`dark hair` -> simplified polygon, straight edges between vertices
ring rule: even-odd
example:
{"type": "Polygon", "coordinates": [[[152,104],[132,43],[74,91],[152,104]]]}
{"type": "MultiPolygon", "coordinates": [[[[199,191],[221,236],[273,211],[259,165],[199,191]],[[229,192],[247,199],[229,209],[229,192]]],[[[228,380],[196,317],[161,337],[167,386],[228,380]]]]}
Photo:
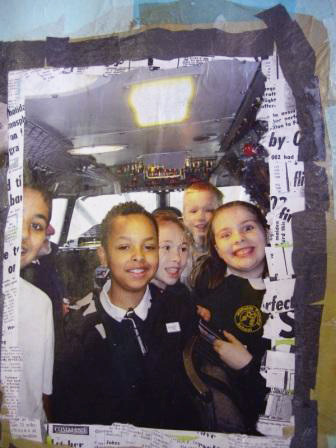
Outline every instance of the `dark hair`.
{"type": "Polygon", "coordinates": [[[25,182],[23,188],[24,189],[29,189],[39,192],[42,197],[48,208],[48,226],[49,224],[51,219],[52,211],[52,200],[53,198],[51,193],[45,186],[40,183],[34,182],[25,182]]]}
{"type": "Polygon", "coordinates": [[[160,207],[156,209],[151,213],[154,215],[158,214],[156,213],[166,212],[170,212],[175,214],[178,218],[182,218],[182,213],[178,208],[170,206],[165,206],[167,207],[160,207]]]}
{"type": "Polygon", "coordinates": [[[152,223],[158,237],[158,227],[157,223],[152,215],[148,212],[139,204],[135,202],[130,201],[128,202],[121,203],[113,207],[107,214],[102,222],[100,231],[101,235],[101,244],[106,250],[109,235],[111,228],[111,224],[114,219],[119,216],[138,215],[142,215],[148,218],[152,223]]]}
{"type": "Polygon", "coordinates": [[[187,193],[195,191],[199,191],[199,192],[203,191],[207,191],[215,195],[216,198],[218,202],[218,204],[222,204],[223,200],[223,193],[216,187],[209,182],[203,181],[198,181],[192,183],[188,185],[184,191],[184,198],[187,193]]]}
{"type": "MultiPolygon", "coordinates": [[[[198,259],[191,275],[191,282],[193,287],[200,288],[206,287],[207,288],[213,289],[222,283],[227,271],[227,264],[219,256],[215,248],[215,238],[212,227],[213,222],[218,213],[219,213],[223,210],[239,206],[245,208],[254,215],[256,219],[267,233],[268,227],[266,218],[257,206],[247,202],[238,200],[226,203],[222,205],[214,211],[213,215],[209,224],[207,235],[207,241],[208,253],[198,259]]],[[[267,274],[267,265],[265,264],[264,276],[267,274]]]]}

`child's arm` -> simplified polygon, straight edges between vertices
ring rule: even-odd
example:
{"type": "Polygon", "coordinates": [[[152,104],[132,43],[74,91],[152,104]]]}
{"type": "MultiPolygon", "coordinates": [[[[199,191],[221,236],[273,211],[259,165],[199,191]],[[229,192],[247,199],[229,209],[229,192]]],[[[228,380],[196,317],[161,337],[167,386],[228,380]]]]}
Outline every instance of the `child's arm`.
{"type": "Polygon", "coordinates": [[[227,340],[227,341],[216,339],[213,344],[213,348],[218,354],[222,361],[226,363],[229,367],[235,370],[241,369],[248,365],[252,361],[252,356],[241,342],[234,336],[230,333],[226,331],[222,332],[227,340]]]}
{"type": "Polygon", "coordinates": [[[266,386],[266,380],[260,375],[260,361],[258,356],[252,356],[241,342],[229,332],[223,331],[224,335],[227,341],[216,339],[213,344],[213,348],[218,354],[221,360],[232,369],[232,374],[230,377],[233,382],[233,387],[239,388],[239,404],[244,414],[248,432],[254,433],[256,429],[256,424],[259,415],[265,411],[266,402],[265,398],[269,390],[266,386]]]}

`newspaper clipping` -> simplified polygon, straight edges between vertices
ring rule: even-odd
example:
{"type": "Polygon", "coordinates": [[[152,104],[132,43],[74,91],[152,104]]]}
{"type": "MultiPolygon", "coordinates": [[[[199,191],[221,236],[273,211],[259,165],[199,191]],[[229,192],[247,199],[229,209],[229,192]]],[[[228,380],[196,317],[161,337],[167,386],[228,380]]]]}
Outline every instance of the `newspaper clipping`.
{"type": "MultiPolygon", "coordinates": [[[[292,406],[295,371],[295,348],[293,298],[295,275],[292,264],[293,239],[291,225],[292,214],[305,209],[303,163],[298,161],[300,129],[297,123],[295,101],[283,75],[276,54],[266,60],[193,57],[167,61],[123,61],[117,66],[62,69],[45,68],[9,72],[8,118],[9,162],[7,186],[10,207],[6,226],[3,265],[3,292],[5,299],[2,330],[1,381],[4,397],[1,419],[9,420],[12,437],[85,448],[113,446],[128,447],[288,447],[294,430],[292,406]],[[221,147],[222,136],[229,132],[243,104],[246,92],[252,90],[257,76],[262,76],[264,88],[255,120],[267,124],[258,144],[265,152],[263,158],[269,171],[269,200],[266,219],[268,227],[266,247],[267,274],[263,279],[264,291],[259,311],[263,316],[262,339],[267,347],[257,373],[266,386],[264,411],[259,417],[254,430],[219,431],[217,425],[201,423],[198,427],[173,428],[163,425],[161,429],[140,427],[123,415],[112,421],[75,421],[62,414],[51,399],[51,415],[44,399],[56,392],[67,379],[59,367],[69,351],[70,338],[64,337],[64,328],[71,330],[70,318],[83,306],[91,306],[93,289],[103,285],[107,277],[106,269],[98,262],[96,251],[100,244],[100,227],[105,214],[116,204],[130,200],[139,202],[151,213],[170,194],[169,205],[183,211],[183,190],[194,181],[209,181],[224,193],[224,202],[237,201],[257,202],[246,186],[241,186],[229,170],[225,179],[217,168],[224,153],[221,147]],[[34,181],[47,182],[53,200],[51,222],[46,205],[35,212],[30,225],[36,233],[44,226],[43,240],[34,253],[24,242],[26,212],[23,200],[37,204],[38,200],[23,192],[28,176],[34,181]],[[22,324],[23,312],[26,320],[36,319],[34,334],[22,324]],[[41,281],[33,287],[36,272],[41,281]],[[46,270],[47,260],[54,264],[46,270]],[[51,298],[46,307],[45,294],[51,298]],[[48,284],[41,293],[43,280],[48,284]],[[45,291],[54,284],[51,294],[45,291]],[[63,377],[55,384],[56,375],[63,377]],[[28,404],[20,403],[24,396],[28,404]],[[180,117],[173,114],[180,110],[180,117]]],[[[78,371],[77,376],[63,394],[63,402],[76,389],[86,373],[78,371]]],[[[167,332],[174,335],[181,331],[179,322],[167,322],[167,332]]],[[[245,141],[240,159],[246,165],[251,147],[245,141]]],[[[94,332],[101,334],[106,330],[97,320],[94,332]]],[[[70,415],[74,400],[65,403],[70,415]]],[[[257,317],[248,315],[249,322],[257,317]]]]}

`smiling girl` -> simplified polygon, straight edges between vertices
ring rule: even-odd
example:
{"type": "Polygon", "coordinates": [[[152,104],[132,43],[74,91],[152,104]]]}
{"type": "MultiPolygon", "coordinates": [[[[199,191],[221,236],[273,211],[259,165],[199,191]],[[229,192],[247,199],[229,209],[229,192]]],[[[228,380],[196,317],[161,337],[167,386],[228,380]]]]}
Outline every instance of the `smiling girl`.
{"type": "MultiPolygon", "coordinates": [[[[223,403],[223,395],[215,386],[214,391],[217,415],[218,430],[228,431],[255,432],[255,424],[259,414],[263,409],[266,390],[263,379],[259,373],[261,359],[267,347],[267,342],[262,337],[266,317],[260,310],[265,289],[262,277],[266,269],[265,253],[266,237],[266,221],[259,209],[250,203],[235,201],[223,205],[215,211],[208,231],[209,254],[203,258],[194,273],[195,296],[200,316],[222,337],[213,341],[213,349],[218,355],[217,364],[226,371],[231,379],[236,408],[242,419],[229,422],[223,403]]],[[[213,370],[208,363],[203,371],[207,371],[206,381],[212,384],[213,370]]]]}
{"type": "Polygon", "coordinates": [[[158,225],[159,231],[159,266],[152,283],[156,284],[159,288],[164,289],[168,286],[173,286],[177,284],[186,265],[189,253],[189,240],[186,229],[183,224],[174,213],[165,211],[155,213],[154,217],[158,225]]]}

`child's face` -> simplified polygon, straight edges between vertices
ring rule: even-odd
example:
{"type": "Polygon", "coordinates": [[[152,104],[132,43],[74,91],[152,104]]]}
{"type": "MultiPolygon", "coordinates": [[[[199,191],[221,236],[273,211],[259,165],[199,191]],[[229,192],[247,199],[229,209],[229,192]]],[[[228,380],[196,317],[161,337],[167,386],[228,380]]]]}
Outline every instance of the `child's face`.
{"type": "Polygon", "coordinates": [[[22,269],[31,263],[37,256],[46,238],[46,230],[48,226],[48,219],[49,211],[48,206],[40,192],[30,188],[24,188],[23,197],[22,237],[20,269],[22,269]]]}
{"type": "Polygon", "coordinates": [[[214,193],[207,191],[191,191],[186,193],[184,198],[183,217],[185,226],[187,227],[192,234],[196,245],[203,245],[205,240],[209,223],[212,217],[213,211],[218,207],[218,203],[214,193]]]}
{"type": "Polygon", "coordinates": [[[172,222],[164,222],[159,225],[159,267],[155,277],[155,278],[163,288],[169,285],[174,285],[179,279],[183,270],[185,267],[187,262],[189,249],[188,241],[185,233],[178,225],[172,222]]]}
{"type": "Polygon", "coordinates": [[[217,252],[220,258],[224,260],[233,273],[246,278],[252,278],[259,277],[263,272],[265,260],[265,253],[266,237],[264,229],[257,220],[253,213],[243,206],[236,206],[221,210],[215,217],[212,224],[212,229],[214,234],[217,252]]]}
{"type": "Polygon", "coordinates": [[[148,283],[154,276],[158,266],[158,244],[156,231],[153,223],[146,216],[139,214],[132,214],[125,216],[117,216],[112,220],[106,248],[101,247],[98,253],[102,264],[108,266],[112,279],[114,291],[125,292],[144,292],[148,283]]]}

